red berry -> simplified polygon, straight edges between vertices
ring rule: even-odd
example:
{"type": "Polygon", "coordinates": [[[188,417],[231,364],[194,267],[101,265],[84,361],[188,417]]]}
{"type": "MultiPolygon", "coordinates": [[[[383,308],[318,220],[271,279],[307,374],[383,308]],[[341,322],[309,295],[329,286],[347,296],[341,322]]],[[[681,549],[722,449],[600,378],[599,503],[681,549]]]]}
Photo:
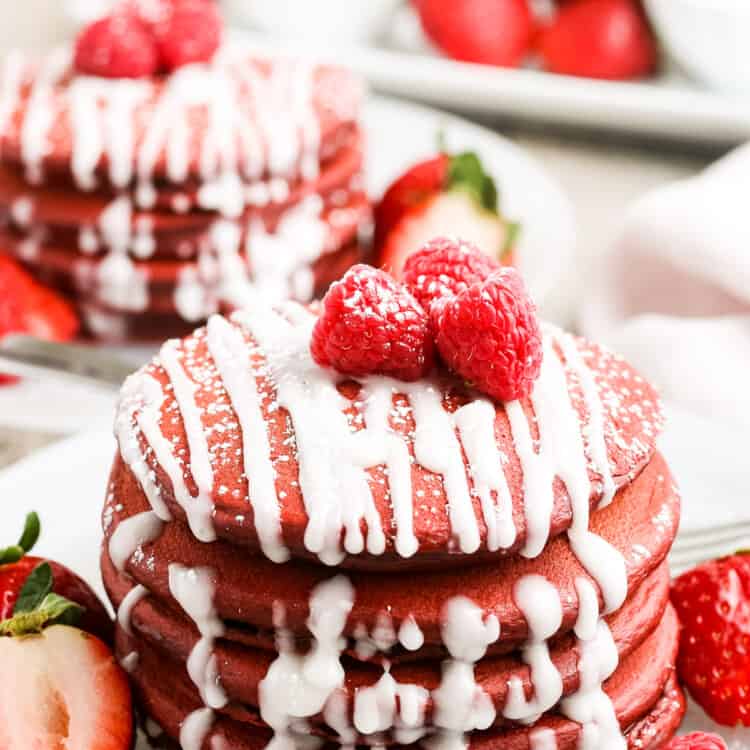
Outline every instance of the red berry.
{"type": "Polygon", "coordinates": [[[413,0],[425,32],[430,39],[447,54],[457,60],[503,66],[516,66],[520,64],[530,46],[535,28],[534,20],[528,0],[463,0],[451,4],[449,11],[444,0],[413,0]]]}
{"type": "Polygon", "coordinates": [[[137,78],[150,76],[156,73],[159,67],[159,57],[155,39],[147,27],[136,17],[130,13],[116,12],[85,27],[78,37],[75,46],[74,66],[79,73],[110,78],[137,78]]]}
{"type": "Polygon", "coordinates": [[[665,750],[727,750],[726,744],[722,738],[714,734],[699,732],[695,732],[685,736],[674,738],[667,746],[665,750]]]}
{"type": "Polygon", "coordinates": [[[65,625],[55,625],[32,637],[0,637],[0,672],[7,677],[0,682],[0,748],[20,750],[59,748],[95,750],[130,750],[134,743],[134,722],[131,694],[127,676],[105,644],[89,634],[65,625]]]}
{"type": "Polygon", "coordinates": [[[221,44],[223,25],[220,13],[216,4],[205,0],[175,0],[165,18],[155,26],[161,64],[167,71],[173,71],[188,64],[209,62],[221,44]]]}
{"type": "Polygon", "coordinates": [[[578,0],[563,7],[553,22],[542,34],[539,50],[546,70],[556,73],[602,79],[618,80],[643,77],[653,72],[657,63],[657,52],[656,43],[640,4],[635,0],[578,0]]]}
{"type": "Polygon", "coordinates": [[[512,401],[528,395],[539,373],[543,355],[542,338],[534,304],[527,292],[520,276],[514,268],[504,268],[482,282],[477,282],[455,296],[433,306],[432,311],[438,351],[448,367],[481,391],[501,401],[512,401]]]}
{"type": "Polygon", "coordinates": [[[330,366],[344,374],[355,376],[374,374],[389,375],[405,381],[414,381],[426,375],[432,367],[434,359],[434,346],[430,331],[428,316],[407,289],[393,280],[387,273],[365,265],[356,265],[349,270],[340,281],[332,285],[322,303],[322,313],[313,330],[311,352],[316,362],[323,366],[330,366]]]}
{"type": "Polygon", "coordinates": [[[672,587],[671,598],[682,623],[681,643],[677,661],[678,673],[694,700],[717,722],[731,727],[740,723],[750,727],[750,602],[750,554],[741,554],[702,564],[677,578],[672,587]]]}
{"type": "Polygon", "coordinates": [[[406,259],[403,272],[403,282],[425,309],[429,310],[432,303],[436,298],[454,295],[464,290],[474,283],[483,281],[496,271],[500,270],[501,264],[480,250],[473,244],[456,239],[441,237],[431,241],[406,259]]]}

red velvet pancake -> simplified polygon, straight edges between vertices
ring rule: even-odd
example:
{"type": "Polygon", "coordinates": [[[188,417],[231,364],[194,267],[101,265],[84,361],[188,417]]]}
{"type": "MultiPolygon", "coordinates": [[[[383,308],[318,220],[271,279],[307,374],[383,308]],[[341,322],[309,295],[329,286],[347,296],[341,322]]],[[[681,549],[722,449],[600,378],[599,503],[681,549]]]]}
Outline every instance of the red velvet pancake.
{"type": "MultiPolygon", "coordinates": [[[[621,727],[641,740],[650,736],[655,739],[653,745],[628,744],[632,748],[648,747],[659,748],[675,731],[684,713],[684,699],[674,680],[674,662],[677,646],[678,622],[673,609],[669,606],[660,625],[646,640],[621,663],[617,671],[603,686],[611,700],[621,727]]],[[[165,674],[180,675],[183,669],[178,662],[170,661],[161,653],[141,643],[139,667],[133,674],[136,696],[148,715],[173,739],[178,738],[181,725],[186,716],[200,707],[201,702],[197,692],[185,674],[166,685],[160,676],[165,674]]],[[[528,748],[532,731],[553,730],[559,750],[574,750],[580,736],[580,725],[553,713],[544,716],[531,728],[524,726],[497,728],[472,735],[469,739],[469,746],[478,750],[517,750],[528,748]]],[[[262,726],[254,712],[239,704],[233,703],[217,715],[202,748],[209,748],[213,737],[222,736],[232,749],[249,750],[264,747],[271,739],[270,733],[262,726]]],[[[335,738],[328,730],[312,732],[332,742],[335,738]]],[[[121,630],[118,634],[118,646],[123,646],[121,630]]],[[[385,742],[388,746],[397,747],[394,743],[385,742]]]]}
{"type": "MultiPolygon", "coordinates": [[[[480,540],[472,554],[457,554],[446,489],[440,475],[424,468],[414,457],[415,422],[406,396],[394,395],[389,427],[406,442],[412,456],[411,473],[414,535],[419,549],[407,559],[396,552],[396,526],[389,483],[383,465],[371,469],[367,481],[386,541],[382,554],[370,555],[366,549],[339,562],[346,568],[425,567],[449,560],[458,565],[520,551],[528,539],[527,513],[524,508],[523,475],[505,405],[497,404],[493,430],[500,454],[506,462],[504,468],[511,500],[515,539],[502,550],[487,550],[487,528],[476,492],[470,494],[480,540]]],[[[557,397],[569,398],[581,433],[590,428],[591,419],[577,370],[582,366],[590,369],[597,394],[602,403],[601,428],[607,455],[607,468],[620,486],[631,480],[651,458],[661,419],[658,397],[628,364],[606,351],[579,339],[560,338],[581,362],[569,363],[552,334],[548,358],[556,357],[565,372],[568,390],[557,397]]],[[[259,552],[259,540],[242,459],[243,439],[229,395],[216,373],[207,345],[206,329],[201,329],[179,346],[177,353],[193,388],[196,407],[206,435],[206,445],[215,467],[210,499],[216,535],[259,552]]],[[[277,407],[277,394],[265,374],[266,356],[244,325],[237,325],[245,339],[248,361],[253,368],[269,441],[283,541],[295,558],[314,558],[304,541],[309,522],[304,494],[300,488],[300,467],[295,449],[295,427],[286,409],[277,407]]],[[[157,360],[132,379],[131,387],[138,391],[140,383],[156,381],[164,391],[159,430],[178,456],[189,454],[187,433],[169,385],[169,377],[157,360]]],[[[138,433],[161,498],[176,518],[186,520],[183,504],[177,502],[171,480],[158,463],[145,435],[138,433]]],[[[553,482],[554,500],[550,513],[550,537],[568,529],[573,517],[567,485],[558,478],[553,482]]],[[[436,382],[447,414],[477,399],[456,379],[442,373],[436,382]]],[[[351,425],[364,421],[359,385],[349,381],[338,384],[351,425]]],[[[600,475],[589,459],[590,503],[595,507],[603,496],[600,475]]],[[[533,404],[524,400],[523,407],[533,435],[536,424],[533,404]]],[[[193,496],[196,492],[194,479],[188,472],[185,481],[193,496]]],[[[476,490],[470,474],[465,480],[476,490]]]]}
{"type": "MultiPolygon", "coordinates": [[[[427,644],[441,645],[441,611],[444,600],[457,595],[467,596],[489,614],[494,614],[502,624],[497,650],[506,652],[520,646],[528,637],[527,624],[513,597],[514,586],[526,575],[543,575],[557,587],[564,608],[560,632],[570,632],[578,616],[577,578],[591,579],[574,555],[564,534],[551,540],[538,558],[504,557],[472,567],[445,566],[420,572],[353,571],[349,576],[358,594],[345,633],[353,638],[356,625],[362,623],[372,632],[382,612],[387,611],[396,628],[411,615],[417,620],[427,644]]],[[[288,611],[285,626],[299,636],[306,636],[307,604],[314,586],[332,576],[329,569],[298,560],[279,565],[222,541],[206,544],[196,543],[185,525],[167,523],[157,541],[142,545],[127,563],[126,570],[134,582],[146,586],[159,601],[170,601],[167,567],[175,561],[192,568],[207,567],[215,571],[221,585],[216,591],[215,606],[222,619],[244,624],[267,633],[273,628],[274,602],[282,602],[288,611]]],[[[673,541],[679,522],[679,505],[665,461],[658,454],[636,480],[619,492],[613,504],[593,514],[591,529],[617,549],[625,558],[630,596],[651,576],[656,575],[673,541]]],[[[104,512],[106,530],[104,539],[109,539],[124,519],[147,510],[150,506],[122,462],[118,460],[113,473],[108,502],[104,512]]],[[[131,586],[117,583],[116,573],[104,557],[103,576],[117,603],[131,586]]],[[[662,597],[649,598],[648,606],[658,614],[662,597]]],[[[267,636],[259,645],[274,649],[267,636]]],[[[659,588],[652,582],[649,587],[653,592],[659,588]]],[[[148,604],[144,600],[135,611],[148,604]]]]}

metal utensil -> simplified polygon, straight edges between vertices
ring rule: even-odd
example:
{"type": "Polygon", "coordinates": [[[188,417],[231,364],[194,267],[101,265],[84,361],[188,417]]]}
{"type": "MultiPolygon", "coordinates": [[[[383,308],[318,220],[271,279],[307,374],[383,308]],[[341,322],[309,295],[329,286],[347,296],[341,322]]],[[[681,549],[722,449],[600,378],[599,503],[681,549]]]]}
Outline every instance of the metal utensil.
{"type": "Polygon", "coordinates": [[[11,335],[0,340],[0,371],[24,377],[48,380],[53,379],[59,381],[61,377],[71,380],[111,388],[119,388],[123,381],[134,369],[133,365],[110,354],[85,345],[49,342],[25,335],[11,335]]]}

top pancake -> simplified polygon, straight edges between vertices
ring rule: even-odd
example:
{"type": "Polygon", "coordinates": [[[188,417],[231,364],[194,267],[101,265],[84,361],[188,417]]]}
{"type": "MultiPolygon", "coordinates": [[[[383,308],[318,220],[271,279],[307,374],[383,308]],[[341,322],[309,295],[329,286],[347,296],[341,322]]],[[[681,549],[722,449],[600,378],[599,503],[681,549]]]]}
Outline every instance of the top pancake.
{"type": "Polygon", "coordinates": [[[429,381],[407,384],[383,378],[348,381],[312,363],[308,342],[315,315],[296,304],[279,313],[265,309],[236,314],[230,323],[219,317],[182,342],[167,342],[159,357],[126,382],[118,409],[117,432],[121,452],[160,517],[185,520],[201,542],[219,537],[280,562],[290,557],[316,559],[326,564],[361,569],[424,568],[450,560],[452,564],[471,563],[509,553],[537,557],[549,538],[569,529],[575,518],[586,529],[589,508],[610,500],[616,489],[629,483],[650,460],[662,419],[656,394],[628,364],[605,350],[551,328],[545,331],[545,362],[531,398],[509,404],[488,401],[442,370],[429,381]]]}
{"type": "Polygon", "coordinates": [[[148,188],[152,182],[200,183],[232,172],[248,183],[267,177],[315,176],[320,159],[337,148],[337,136],[357,119],[363,90],[357,78],[338,68],[285,61],[251,59],[246,51],[226,45],[210,64],[185,66],[169,76],[146,79],[103,79],[77,74],[72,67],[70,48],[59,49],[36,65],[11,56],[4,66],[1,90],[4,108],[0,115],[0,160],[23,166],[30,182],[39,183],[49,174],[71,176],[80,190],[91,190],[106,185],[120,190],[136,182],[148,188]]]}

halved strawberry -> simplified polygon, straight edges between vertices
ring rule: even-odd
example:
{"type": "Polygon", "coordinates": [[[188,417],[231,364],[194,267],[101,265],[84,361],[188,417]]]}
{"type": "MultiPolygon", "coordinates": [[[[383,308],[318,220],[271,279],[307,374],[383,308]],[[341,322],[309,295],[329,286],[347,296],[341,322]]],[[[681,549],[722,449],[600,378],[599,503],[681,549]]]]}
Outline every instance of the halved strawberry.
{"type": "Polygon", "coordinates": [[[113,635],[113,623],[104,606],[89,585],[65,566],[55,562],[28,555],[38,539],[40,528],[38,516],[31,512],[27,517],[25,527],[18,544],[0,550],[0,635],[13,632],[23,620],[27,629],[32,618],[43,624],[49,621],[50,611],[41,605],[49,594],[78,605],[77,626],[110,643],[113,635]],[[13,619],[16,615],[24,615],[17,620],[13,619]]]}
{"type": "Polygon", "coordinates": [[[442,154],[414,166],[390,186],[375,212],[375,240],[378,264],[399,279],[406,258],[436,236],[458,236],[476,245],[490,256],[508,264],[518,230],[518,225],[505,219],[499,211],[498,192],[493,179],[486,173],[476,153],[467,152],[456,155],[442,154]]]}
{"type": "MultiPolygon", "coordinates": [[[[46,340],[67,341],[73,338],[79,331],[79,320],[72,306],[63,298],[55,292],[40,284],[14,261],[0,254],[0,339],[6,335],[16,333],[27,333],[46,340]]],[[[0,375],[0,384],[7,382],[15,382],[16,378],[0,375]]]]}
{"type": "Polygon", "coordinates": [[[0,749],[14,750],[129,750],[133,741],[133,720],[131,696],[126,675],[106,645],[89,634],[67,625],[55,625],[33,635],[0,638],[0,670],[5,678],[0,681],[0,749]]]}

